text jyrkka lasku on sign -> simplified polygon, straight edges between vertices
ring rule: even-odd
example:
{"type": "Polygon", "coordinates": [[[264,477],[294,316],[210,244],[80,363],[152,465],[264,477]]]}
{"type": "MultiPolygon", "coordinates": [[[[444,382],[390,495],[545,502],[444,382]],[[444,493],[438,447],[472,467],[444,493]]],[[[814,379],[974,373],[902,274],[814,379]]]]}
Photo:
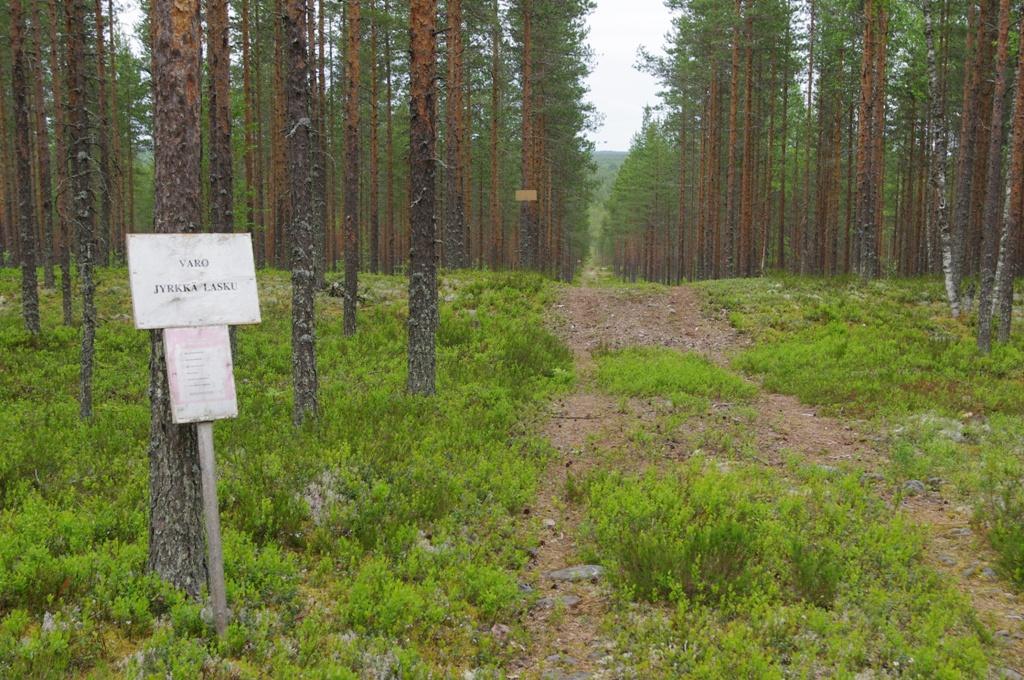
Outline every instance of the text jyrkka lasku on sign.
{"type": "Polygon", "coordinates": [[[254,262],[250,234],[179,234],[175,235],[131,235],[128,243],[130,271],[136,326],[149,329],[259,323],[260,319],[254,262]]]}
{"type": "Polygon", "coordinates": [[[190,283],[154,284],[153,294],[178,294],[195,293],[199,292],[208,293],[230,291],[238,291],[238,283],[230,281],[222,281],[220,282],[206,283],[194,282],[190,283]]]}

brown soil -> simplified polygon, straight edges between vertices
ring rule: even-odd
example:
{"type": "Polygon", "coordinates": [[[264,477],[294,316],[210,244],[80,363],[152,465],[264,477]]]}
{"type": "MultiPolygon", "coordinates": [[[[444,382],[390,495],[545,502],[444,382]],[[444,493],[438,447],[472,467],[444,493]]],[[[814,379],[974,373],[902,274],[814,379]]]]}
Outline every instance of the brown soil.
{"type": "MultiPolygon", "coordinates": [[[[543,541],[523,578],[544,597],[578,596],[575,607],[532,608],[525,621],[533,646],[509,670],[512,678],[562,678],[605,677],[596,661],[603,657],[607,643],[601,626],[608,610],[608,591],[603,583],[554,584],[545,577],[551,571],[580,563],[578,538],[581,509],[565,499],[566,479],[601,465],[632,469],[643,465],[627,457],[608,457],[607,451],[630,447],[625,433],[631,425],[653,419],[659,406],[633,399],[624,410],[618,401],[600,392],[593,382],[594,352],[640,344],[673,347],[701,354],[724,366],[731,354],[750,343],[724,320],[724,314],[707,314],[697,290],[681,286],[661,292],[591,287],[567,287],[555,308],[557,330],[572,350],[580,377],[578,390],[555,403],[542,432],[560,454],[549,469],[530,515],[542,528],[543,541]],[[553,520],[554,527],[544,527],[543,520],[553,520]]],[[[970,509],[950,503],[939,489],[907,497],[887,485],[880,474],[887,462],[883,437],[867,431],[863,423],[824,416],[792,396],[762,393],[750,404],[755,415],[731,426],[750,439],[756,460],[766,465],[782,466],[788,457],[797,456],[824,466],[840,468],[850,464],[867,471],[864,482],[876,485],[880,495],[901,507],[911,520],[926,528],[930,537],[928,559],[968,597],[982,621],[994,630],[1007,664],[1024,673],[1024,598],[1008,583],[990,571],[995,554],[969,527],[970,509]]],[[[730,404],[716,404],[711,413],[690,428],[695,435],[726,426],[730,404]]],[[[669,440],[666,453],[672,457],[686,457],[692,452],[689,442],[669,440]]]]}

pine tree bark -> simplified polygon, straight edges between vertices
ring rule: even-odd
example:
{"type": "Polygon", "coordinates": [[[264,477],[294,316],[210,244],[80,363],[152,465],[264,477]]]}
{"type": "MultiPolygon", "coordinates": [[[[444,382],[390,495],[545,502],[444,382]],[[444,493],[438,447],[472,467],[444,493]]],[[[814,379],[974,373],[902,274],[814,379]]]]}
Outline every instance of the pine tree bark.
{"type": "Polygon", "coordinates": [[[229,84],[230,62],[230,49],[228,39],[228,0],[206,0],[207,18],[207,55],[209,74],[209,119],[210,227],[213,232],[229,233],[234,231],[234,206],[233,189],[231,105],[229,84]]]}
{"type": "Polygon", "coordinates": [[[981,282],[979,296],[977,344],[982,354],[991,351],[993,298],[1003,217],[1003,182],[1002,149],[1005,137],[1004,118],[1009,52],[1008,45],[1010,18],[1010,0],[1000,0],[998,24],[996,71],[989,131],[989,141],[986,195],[982,231],[982,255],[980,273],[981,282]]]}
{"type": "Polygon", "coordinates": [[[411,82],[410,125],[410,183],[412,195],[410,218],[412,229],[410,267],[408,335],[408,389],[411,394],[432,395],[435,391],[436,353],[435,340],[438,316],[436,236],[436,109],[434,80],[436,67],[436,0],[411,0],[410,12],[411,82]]]}
{"type": "Polygon", "coordinates": [[[58,30],[60,19],[57,0],[49,0],[47,4],[49,22],[48,26],[50,39],[49,60],[51,75],[51,86],[54,105],[54,149],[57,210],[57,246],[61,275],[62,317],[64,325],[69,326],[73,323],[72,302],[72,287],[70,267],[70,240],[72,236],[69,221],[70,208],[69,199],[70,194],[66,135],[67,115],[64,95],[65,79],[65,72],[62,66],[59,53],[58,30]]]}
{"type": "Polygon", "coordinates": [[[958,286],[966,273],[968,228],[973,190],[973,169],[975,162],[980,113],[981,67],[985,51],[980,43],[986,32],[987,10],[990,0],[981,0],[977,3],[972,0],[969,4],[969,15],[966,52],[970,57],[965,66],[963,98],[956,178],[952,216],[952,234],[958,286]]]}
{"type": "MultiPolygon", "coordinates": [[[[200,199],[200,13],[198,0],[153,0],[150,17],[153,37],[154,155],[156,192],[154,207],[154,231],[158,233],[200,232],[202,217],[200,199]]],[[[207,578],[202,517],[201,482],[195,426],[174,424],[171,420],[162,333],[154,330],[151,334],[150,383],[151,416],[150,463],[150,505],[148,569],[197,599],[207,578]]]]}
{"type": "Polygon", "coordinates": [[[857,176],[857,229],[858,253],[857,270],[862,279],[867,280],[877,276],[876,221],[876,205],[879,168],[875,168],[874,136],[880,132],[875,129],[876,111],[881,95],[879,84],[879,74],[876,70],[878,62],[877,55],[879,40],[885,40],[885,35],[879,36],[879,15],[884,11],[877,7],[875,0],[866,0],[864,10],[864,43],[861,68],[861,88],[858,121],[857,176]]]}
{"type": "Polygon", "coordinates": [[[369,48],[370,56],[370,144],[369,183],[369,223],[368,227],[369,245],[369,268],[372,273],[378,273],[380,264],[380,219],[379,186],[379,102],[377,21],[372,15],[375,9],[373,0],[371,0],[370,44],[369,48]]]}
{"type": "MultiPolygon", "coordinates": [[[[1009,341],[1011,331],[1014,288],[1014,282],[1020,263],[1016,245],[1024,229],[1024,49],[1020,49],[1016,71],[1015,99],[1013,107],[1010,152],[1009,193],[1003,234],[1001,240],[1001,255],[1002,265],[998,282],[999,290],[999,324],[998,337],[999,341],[1005,343],[1009,341]]],[[[1024,15],[1021,15],[1019,35],[1024,35],[1024,15]]]]}
{"type": "MultiPolygon", "coordinates": [[[[14,184],[13,177],[13,164],[8,147],[9,129],[6,97],[0,97],[0,268],[7,266],[9,256],[11,266],[18,261],[17,244],[16,209],[14,205],[15,201],[11,195],[11,189],[14,184]]],[[[6,51],[0,50],[0,73],[6,73],[8,69],[3,60],[6,55],[6,51]]]]}
{"type": "Polygon", "coordinates": [[[255,168],[256,139],[253,120],[255,105],[252,82],[250,23],[250,9],[249,0],[242,0],[240,12],[240,33],[243,80],[243,99],[245,103],[243,114],[243,120],[245,144],[243,153],[246,193],[246,231],[255,232],[256,201],[255,168]]]}
{"type": "Polygon", "coordinates": [[[18,229],[21,275],[22,315],[26,331],[33,335],[40,334],[40,324],[36,248],[37,220],[35,199],[33,193],[28,86],[28,55],[25,41],[26,19],[21,0],[12,0],[10,8],[10,39],[12,58],[11,79],[14,105],[15,179],[17,190],[17,203],[18,229]]]}
{"type": "Polygon", "coordinates": [[[359,189],[360,167],[359,126],[360,34],[360,0],[351,0],[347,5],[347,21],[346,90],[345,151],[346,165],[344,198],[345,240],[345,288],[343,329],[345,335],[353,335],[356,331],[356,317],[358,286],[358,271],[360,259],[359,244],[359,189]]]}
{"type": "Polygon", "coordinates": [[[73,197],[75,230],[77,236],[79,284],[83,310],[79,406],[81,418],[86,419],[92,418],[92,383],[93,361],[96,326],[95,285],[93,274],[95,247],[92,178],[92,159],[90,155],[90,137],[86,74],[84,70],[87,8],[84,0],[71,0],[66,9],[66,33],[69,43],[66,55],[66,72],[68,76],[68,98],[71,168],[71,189],[73,197]]]}
{"type": "MultiPolygon", "coordinates": [[[[391,29],[389,24],[385,32],[385,51],[386,143],[386,204],[385,208],[384,245],[385,254],[384,261],[384,274],[393,274],[395,270],[396,252],[395,193],[395,168],[393,122],[393,99],[391,29]]],[[[384,0],[384,14],[390,17],[390,9],[388,0],[384,0]]]]}
{"type": "Polygon", "coordinates": [[[728,125],[728,150],[726,192],[726,237],[724,247],[724,275],[729,278],[736,274],[735,262],[738,222],[738,210],[737,206],[738,194],[738,116],[740,53],[740,42],[741,0],[734,0],[734,14],[731,18],[733,26],[732,35],[728,125]]]}
{"type": "MultiPolygon", "coordinates": [[[[791,78],[789,71],[789,60],[784,58],[782,101],[783,105],[782,114],[781,143],[780,182],[779,219],[776,266],[780,272],[785,270],[786,266],[785,238],[786,232],[786,214],[787,180],[788,176],[787,165],[788,137],[789,86],[791,78]]],[[[786,49],[784,53],[788,54],[791,48],[791,29],[787,25],[786,36],[786,49]]]]}
{"type": "Polygon", "coordinates": [[[311,99],[307,39],[307,0],[288,0],[282,18],[282,33],[286,40],[286,61],[285,92],[287,123],[287,148],[291,223],[288,232],[290,244],[292,288],[292,359],[294,398],[293,420],[297,425],[316,416],[318,408],[315,344],[316,340],[315,317],[315,275],[316,259],[311,158],[313,131],[310,109],[311,99]]]}
{"type": "Polygon", "coordinates": [[[794,247],[800,251],[794,256],[800,273],[808,273],[808,261],[811,255],[811,179],[811,161],[813,142],[813,126],[811,121],[815,80],[815,36],[817,16],[815,0],[810,1],[810,19],[808,43],[808,84],[806,102],[807,121],[805,134],[804,175],[801,209],[797,224],[798,235],[794,240],[794,247]]]}
{"type": "MultiPolygon", "coordinates": [[[[540,189],[535,185],[534,162],[533,153],[534,147],[533,74],[533,38],[532,34],[533,12],[532,0],[520,0],[521,17],[523,24],[522,47],[522,89],[521,129],[522,155],[521,159],[522,189],[540,189]]],[[[538,267],[539,247],[539,237],[535,206],[536,202],[521,202],[520,207],[519,252],[519,266],[525,269],[534,269],[538,267]]]]}
{"type": "Polygon", "coordinates": [[[113,210],[112,225],[113,238],[112,245],[112,252],[121,262],[125,253],[126,218],[125,211],[125,197],[126,193],[124,169],[126,164],[122,155],[122,140],[119,109],[118,105],[119,101],[116,35],[113,0],[107,0],[107,8],[109,71],[109,109],[111,157],[112,206],[113,210]]]}
{"type": "Polygon", "coordinates": [[[465,172],[462,145],[464,126],[463,96],[463,57],[461,0],[447,0],[447,66],[446,131],[445,140],[446,162],[445,184],[446,188],[443,259],[444,266],[455,269],[468,267],[468,256],[465,230],[464,193],[463,189],[465,172]]]}
{"type": "Polygon", "coordinates": [[[493,0],[491,8],[492,15],[491,36],[491,109],[490,132],[490,180],[491,268],[496,269],[503,264],[504,244],[500,196],[499,136],[501,97],[500,68],[501,64],[501,31],[500,8],[497,0],[493,0]]]}
{"type": "Polygon", "coordinates": [[[750,276],[752,271],[753,188],[754,184],[754,156],[753,127],[754,123],[753,110],[753,77],[752,20],[751,9],[748,3],[743,35],[746,42],[745,51],[744,121],[743,156],[740,185],[739,265],[736,272],[741,276],[750,276]]]}
{"type": "Polygon", "coordinates": [[[32,73],[33,87],[31,107],[34,113],[34,129],[36,156],[34,163],[37,169],[39,181],[36,202],[39,208],[41,247],[38,252],[44,268],[44,288],[53,289],[55,285],[53,248],[54,236],[54,229],[52,192],[53,188],[50,161],[50,141],[43,90],[43,84],[45,79],[42,56],[42,42],[43,30],[38,1],[32,0],[32,25],[34,37],[32,41],[32,73]]]}
{"type": "Polygon", "coordinates": [[[95,0],[94,7],[97,90],[96,141],[100,157],[99,170],[99,231],[95,235],[97,264],[109,267],[112,235],[111,222],[112,213],[111,190],[113,185],[112,160],[110,152],[110,141],[111,129],[109,115],[109,97],[106,70],[106,48],[104,18],[102,0],[95,0]]]}

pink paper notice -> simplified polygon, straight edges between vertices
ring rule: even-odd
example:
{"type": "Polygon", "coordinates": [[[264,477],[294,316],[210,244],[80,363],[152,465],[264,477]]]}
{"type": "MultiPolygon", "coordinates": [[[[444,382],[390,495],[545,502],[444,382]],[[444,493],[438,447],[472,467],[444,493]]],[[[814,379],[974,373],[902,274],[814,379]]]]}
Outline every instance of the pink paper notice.
{"type": "Polygon", "coordinates": [[[176,423],[206,422],[220,419],[237,417],[238,411],[228,326],[206,326],[191,328],[169,328],[164,330],[164,339],[171,404],[172,420],[176,423]]]}

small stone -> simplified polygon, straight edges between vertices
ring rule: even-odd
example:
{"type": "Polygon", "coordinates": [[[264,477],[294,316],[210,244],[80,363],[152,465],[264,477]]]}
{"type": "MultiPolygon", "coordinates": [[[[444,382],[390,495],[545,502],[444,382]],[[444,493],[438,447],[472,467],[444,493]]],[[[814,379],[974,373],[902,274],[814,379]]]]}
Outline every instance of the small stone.
{"type": "Polygon", "coordinates": [[[551,572],[547,575],[550,580],[573,582],[599,579],[604,574],[605,568],[599,565],[579,565],[558,570],[551,572]]]}
{"type": "Polygon", "coordinates": [[[1024,676],[1016,670],[1009,668],[1002,668],[999,672],[999,677],[1005,680],[1024,680],[1024,676]]]}
{"type": "Polygon", "coordinates": [[[958,527],[949,531],[949,536],[956,537],[964,537],[972,535],[972,530],[968,527],[958,527]]]}
{"type": "Polygon", "coordinates": [[[832,475],[836,474],[840,471],[834,466],[823,464],[819,464],[817,468],[825,474],[832,475]]]}
{"type": "Polygon", "coordinates": [[[923,494],[927,490],[924,483],[919,480],[909,480],[904,484],[903,489],[906,493],[913,496],[923,494]]]}
{"type": "Polygon", "coordinates": [[[582,601],[579,597],[572,595],[566,595],[559,597],[545,597],[538,600],[534,606],[539,609],[549,609],[554,608],[560,602],[567,610],[575,607],[582,601]]]}
{"type": "Polygon", "coordinates": [[[47,611],[44,614],[42,625],[42,632],[47,633],[54,631],[56,629],[56,625],[54,617],[51,612],[47,611]]]}
{"type": "Polygon", "coordinates": [[[492,636],[499,641],[503,641],[507,639],[511,632],[511,628],[505,624],[496,623],[490,630],[492,636]]]}
{"type": "Polygon", "coordinates": [[[1009,638],[1010,634],[1008,630],[1003,629],[995,631],[995,635],[998,637],[1005,638],[1009,638]]]}
{"type": "Polygon", "coordinates": [[[545,528],[549,529],[553,529],[557,526],[557,522],[553,519],[549,518],[545,518],[542,523],[545,528]]]}
{"type": "Polygon", "coordinates": [[[521,593],[530,593],[534,591],[534,589],[531,585],[524,583],[519,583],[518,588],[521,593]]]}
{"type": "Polygon", "coordinates": [[[866,472],[862,474],[860,479],[861,483],[881,482],[885,479],[883,475],[879,473],[875,472],[866,472]]]}
{"type": "Polygon", "coordinates": [[[970,578],[975,574],[978,569],[979,565],[978,563],[974,563],[966,568],[961,573],[962,578],[970,578]]]}
{"type": "Polygon", "coordinates": [[[941,477],[932,477],[927,480],[928,487],[933,491],[939,491],[945,482],[941,477]]]}
{"type": "Polygon", "coordinates": [[[957,562],[955,558],[947,554],[943,554],[938,557],[938,560],[943,564],[947,566],[955,566],[957,562]]]}
{"type": "Polygon", "coordinates": [[[995,571],[990,567],[987,566],[981,569],[981,575],[988,579],[993,580],[997,580],[998,577],[995,571]]]}

